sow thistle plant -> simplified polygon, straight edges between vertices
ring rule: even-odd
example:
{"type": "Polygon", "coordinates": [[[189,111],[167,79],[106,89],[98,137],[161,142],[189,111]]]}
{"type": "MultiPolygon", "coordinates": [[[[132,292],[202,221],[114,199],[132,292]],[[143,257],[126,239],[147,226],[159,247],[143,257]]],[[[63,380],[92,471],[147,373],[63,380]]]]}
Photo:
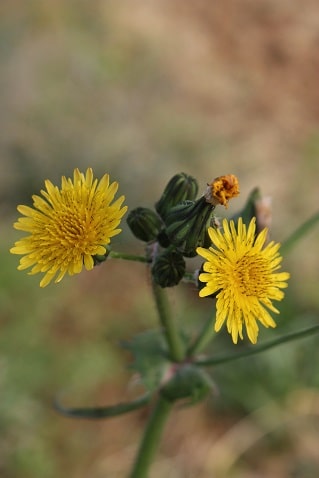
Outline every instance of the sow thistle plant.
{"type": "MultiPolygon", "coordinates": [[[[276,304],[284,298],[284,290],[288,285],[289,273],[281,271],[280,243],[268,240],[268,229],[263,227],[258,204],[261,197],[257,188],[251,193],[243,210],[228,220],[215,215],[216,206],[227,207],[229,201],[239,195],[239,182],[235,175],[230,174],[216,178],[208,184],[203,194],[197,198],[199,188],[196,179],[184,173],[177,174],[171,178],[153,209],[140,206],[130,211],[126,221],[134,236],[145,243],[145,253],[141,256],[114,251],[111,247],[111,240],[122,231],[119,226],[127,210],[123,194],[116,199],[118,182],[111,182],[108,173],[97,181],[90,167],[84,174],[75,168],[73,178],[62,177],[60,188],[47,179],[39,195],[33,195],[33,207],[23,205],[17,206],[21,216],[13,227],[28,234],[16,242],[9,252],[21,255],[19,270],[29,269],[31,275],[41,273],[40,287],[46,287],[53,281],[58,284],[67,274],[72,276],[81,272],[84,268],[89,271],[96,265],[113,258],[145,263],[150,273],[153,294],[158,313],[159,329],[136,336],[126,346],[133,354],[133,368],[138,372],[146,393],[137,399],[111,406],[90,408],[66,408],[60,403],[55,404],[57,409],[66,416],[96,419],[111,417],[138,409],[152,402],[153,411],[147,424],[132,470],[128,476],[135,478],[147,477],[169,412],[176,403],[196,404],[214,390],[213,380],[205,368],[249,355],[256,354],[282,343],[318,332],[319,325],[257,345],[259,326],[276,328],[273,314],[280,314],[276,304]],[[179,330],[172,314],[165,288],[176,286],[186,281],[199,297],[212,299],[213,315],[206,322],[196,337],[189,337],[186,330],[179,330]],[[206,356],[202,354],[215,335],[225,325],[234,345],[239,339],[251,342],[253,346],[225,356],[206,356]],[[199,270],[188,272],[187,259],[197,257],[205,259],[199,270]]],[[[287,250],[318,220],[316,215],[300,227],[282,246],[287,250]]]]}

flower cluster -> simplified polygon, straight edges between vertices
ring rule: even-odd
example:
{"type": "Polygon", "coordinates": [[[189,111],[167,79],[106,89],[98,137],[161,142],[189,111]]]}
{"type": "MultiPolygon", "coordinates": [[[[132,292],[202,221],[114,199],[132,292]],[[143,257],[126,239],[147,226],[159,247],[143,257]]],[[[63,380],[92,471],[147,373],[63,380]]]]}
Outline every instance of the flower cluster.
{"type": "MultiPolygon", "coordinates": [[[[269,312],[279,313],[272,301],[280,301],[284,296],[283,289],[287,287],[288,273],[279,271],[282,258],[279,253],[279,244],[271,242],[266,245],[267,228],[256,232],[256,219],[250,214],[246,225],[241,217],[229,221],[224,218],[221,228],[214,216],[214,208],[219,204],[227,207],[229,200],[239,195],[238,179],[232,174],[218,177],[208,185],[204,194],[196,200],[199,185],[193,177],[181,173],[174,176],[168,183],[154,209],[139,207],[129,213],[127,222],[134,236],[146,243],[147,256],[150,263],[153,281],[162,288],[176,285],[183,279],[186,269],[185,258],[193,257],[197,254],[205,259],[199,278],[199,297],[216,296],[216,317],[215,330],[219,331],[225,322],[234,343],[243,338],[243,329],[245,325],[250,342],[256,343],[258,334],[258,322],[267,327],[277,326],[269,312]]],[[[72,275],[80,272],[84,268],[90,270],[107,256],[110,239],[122,231],[118,227],[127,209],[123,204],[124,196],[114,199],[118,189],[118,182],[110,183],[109,175],[105,174],[99,181],[93,177],[93,171],[89,168],[84,175],[76,168],[72,178],[62,177],[61,187],[54,186],[49,180],[45,180],[45,190],[41,190],[41,196],[33,195],[33,207],[19,205],[18,210],[22,215],[14,225],[16,229],[27,232],[27,236],[17,241],[10,253],[22,255],[18,270],[31,269],[28,274],[45,273],[39,285],[44,288],[53,280],[59,283],[66,274],[72,275]]]]}

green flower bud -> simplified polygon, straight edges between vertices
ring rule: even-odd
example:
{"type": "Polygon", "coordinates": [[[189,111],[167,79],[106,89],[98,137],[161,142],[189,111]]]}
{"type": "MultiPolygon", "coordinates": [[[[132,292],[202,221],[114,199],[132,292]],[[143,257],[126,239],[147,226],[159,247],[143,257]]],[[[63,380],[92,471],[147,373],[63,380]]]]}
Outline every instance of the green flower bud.
{"type": "Polygon", "coordinates": [[[173,176],[166,186],[162,195],[158,202],[155,204],[155,208],[159,215],[165,220],[166,217],[171,208],[182,202],[186,200],[193,200],[196,198],[198,191],[198,184],[195,178],[184,173],[180,173],[173,176]]]}
{"type": "Polygon", "coordinates": [[[174,401],[182,399],[189,399],[191,404],[193,404],[201,400],[214,388],[214,384],[208,374],[192,364],[186,364],[179,368],[170,380],[161,387],[161,395],[170,401],[174,401]]]}
{"type": "Polygon", "coordinates": [[[152,275],[155,282],[162,287],[169,287],[177,285],[183,277],[186,269],[186,265],[182,254],[176,250],[167,249],[157,256],[151,269],[152,275]]]}
{"type": "Polygon", "coordinates": [[[150,209],[142,207],[138,207],[130,212],[127,217],[127,223],[135,237],[145,242],[149,242],[155,240],[158,234],[162,227],[162,222],[160,218],[155,212],[150,209]]]}
{"type": "Polygon", "coordinates": [[[171,243],[186,257],[194,257],[196,254],[196,249],[198,246],[205,247],[209,245],[210,243],[207,231],[208,227],[212,224],[214,206],[206,202],[205,197],[202,197],[196,201],[187,201],[172,208],[165,221],[166,225],[165,232],[171,243]]]}
{"type": "Polygon", "coordinates": [[[169,238],[168,238],[166,233],[164,229],[158,234],[157,239],[157,240],[159,244],[162,248],[166,248],[170,246],[171,244],[169,238]]]}

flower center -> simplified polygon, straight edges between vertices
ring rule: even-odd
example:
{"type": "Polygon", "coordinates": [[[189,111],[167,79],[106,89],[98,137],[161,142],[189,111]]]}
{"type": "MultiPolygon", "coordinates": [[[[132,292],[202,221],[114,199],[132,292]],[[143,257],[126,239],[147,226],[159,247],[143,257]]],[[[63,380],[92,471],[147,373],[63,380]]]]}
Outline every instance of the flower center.
{"type": "Polygon", "coordinates": [[[89,253],[90,248],[95,245],[96,237],[96,232],[91,220],[89,213],[84,207],[75,208],[71,211],[58,212],[52,223],[51,234],[52,239],[67,249],[75,249],[84,253],[89,253]]]}
{"type": "Polygon", "coordinates": [[[267,266],[267,262],[260,257],[253,257],[245,255],[240,259],[238,260],[231,276],[232,283],[236,288],[238,293],[242,295],[262,297],[267,295],[267,288],[269,285],[269,270],[267,266]]]}

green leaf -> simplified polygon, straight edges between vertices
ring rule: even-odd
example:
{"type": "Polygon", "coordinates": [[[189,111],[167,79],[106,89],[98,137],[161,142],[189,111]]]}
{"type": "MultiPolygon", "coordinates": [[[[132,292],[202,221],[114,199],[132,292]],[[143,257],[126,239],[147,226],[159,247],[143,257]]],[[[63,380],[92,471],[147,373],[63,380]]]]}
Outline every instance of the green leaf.
{"type": "Polygon", "coordinates": [[[136,410],[142,407],[148,403],[150,399],[150,395],[148,393],[134,400],[129,402],[121,403],[111,406],[104,407],[84,408],[69,408],[65,407],[56,399],[54,403],[54,408],[60,413],[66,416],[74,418],[99,419],[106,418],[110,418],[136,410]]]}
{"type": "Polygon", "coordinates": [[[136,336],[128,343],[122,345],[131,352],[134,358],[131,368],[138,372],[146,389],[152,392],[158,389],[167,370],[171,364],[168,358],[168,352],[165,340],[160,330],[153,330],[142,333],[136,336]]]}
{"type": "Polygon", "coordinates": [[[298,241],[316,225],[319,221],[319,213],[316,213],[302,224],[283,242],[281,246],[281,254],[286,254],[298,241]]]}
{"type": "Polygon", "coordinates": [[[248,197],[246,202],[241,210],[230,218],[235,221],[236,224],[241,216],[243,223],[248,225],[250,222],[252,218],[256,216],[256,201],[261,198],[261,193],[259,189],[260,188],[254,188],[250,193],[248,197]]]}
{"type": "Polygon", "coordinates": [[[294,333],[288,334],[285,336],[279,337],[273,340],[260,345],[256,345],[251,348],[247,349],[242,352],[228,355],[199,359],[195,363],[199,366],[214,366],[235,360],[248,356],[257,354],[270,349],[276,346],[306,337],[314,334],[319,332],[319,325],[315,325],[308,328],[294,333]]]}

